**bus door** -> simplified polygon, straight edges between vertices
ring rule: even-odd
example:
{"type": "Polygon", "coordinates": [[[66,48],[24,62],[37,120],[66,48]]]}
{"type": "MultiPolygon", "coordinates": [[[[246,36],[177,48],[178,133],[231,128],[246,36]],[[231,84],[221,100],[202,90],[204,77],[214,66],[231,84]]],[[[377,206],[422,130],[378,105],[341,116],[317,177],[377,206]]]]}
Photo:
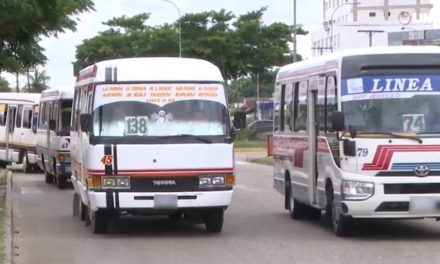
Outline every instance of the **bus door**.
{"type": "Polygon", "coordinates": [[[13,152],[14,143],[18,143],[14,141],[15,122],[17,111],[17,106],[8,106],[7,114],[6,131],[7,131],[6,136],[6,160],[12,162],[13,152]]]}
{"type": "Polygon", "coordinates": [[[318,176],[317,163],[317,138],[319,129],[316,116],[317,116],[318,84],[318,77],[314,77],[309,81],[309,85],[307,94],[308,108],[307,110],[308,114],[308,152],[307,150],[308,156],[305,160],[309,161],[307,165],[308,177],[308,199],[311,204],[317,204],[317,180],[318,176]]]}

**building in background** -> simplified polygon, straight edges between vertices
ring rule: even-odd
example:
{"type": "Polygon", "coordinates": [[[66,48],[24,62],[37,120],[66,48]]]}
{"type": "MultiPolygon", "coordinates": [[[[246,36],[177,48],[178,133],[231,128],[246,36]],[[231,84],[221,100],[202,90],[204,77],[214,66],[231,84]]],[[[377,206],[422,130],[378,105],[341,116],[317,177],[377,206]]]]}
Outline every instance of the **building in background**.
{"type": "MultiPolygon", "coordinates": [[[[415,32],[433,29],[433,20],[431,16],[431,12],[434,0],[365,0],[361,1],[357,0],[323,0],[323,27],[312,32],[312,55],[317,56],[339,50],[372,46],[386,46],[390,42],[388,38],[398,38],[413,34],[420,34],[415,32]],[[398,35],[392,35],[396,32],[403,34],[398,35]]],[[[396,41],[389,39],[394,43],[396,41]]]]}

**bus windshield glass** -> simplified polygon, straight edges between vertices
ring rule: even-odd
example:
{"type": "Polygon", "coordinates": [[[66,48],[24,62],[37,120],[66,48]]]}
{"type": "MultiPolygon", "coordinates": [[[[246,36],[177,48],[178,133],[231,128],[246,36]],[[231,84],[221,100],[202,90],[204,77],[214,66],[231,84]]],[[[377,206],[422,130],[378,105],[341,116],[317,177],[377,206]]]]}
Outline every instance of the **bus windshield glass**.
{"type": "Polygon", "coordinates": [[[149,138],[181,136],[214,137],[223,137],[228,136],[229,122],[222,84],[212,84],[204,85],[198,84],[180,85],[172,84],[108,85],[103,85],[96,86],[93,116],[93,133],[94,137],[131,138],[136,137],[149,138]]]}
{"type": "Polygon", "coordinates": [[[61,104],[60,119],[59,133],[63,136],[68,136],[70,133],[71,115],[72,103],[72,99],[67,99],[65,100],[61,100],[61,104]]]}
{"type": "Polygon", "coordinates": [[[408,132],[421,134],[440,133],[440,74],[388,74],[386,75],[365,75],[358,77],[342,79],[342,109],[345,115],[346,125],[357,131],[386,132],[408,132]]]}

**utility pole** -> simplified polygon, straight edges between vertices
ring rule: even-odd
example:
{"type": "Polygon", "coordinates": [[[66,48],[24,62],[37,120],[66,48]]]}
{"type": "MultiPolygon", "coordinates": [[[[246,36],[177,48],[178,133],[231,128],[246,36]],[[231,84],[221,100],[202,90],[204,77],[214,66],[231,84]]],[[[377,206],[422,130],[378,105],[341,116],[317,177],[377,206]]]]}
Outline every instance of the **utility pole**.
{"type": "Polygon", "coordinates": [[[367,33],[369,36],[369,47],[372,47],[372,38],[374,33],[384,33],[384,30],[359,30],[356,32],[363,33],[367,33]]]}
{"type": "Polygon", "coordinates": [[[296,0],[293,0],[293,20],[294,18],[293,25],[293,62],[296,62],[297,60],[297,42],[296,37],[297,33],[296,22],[296,0]]]}

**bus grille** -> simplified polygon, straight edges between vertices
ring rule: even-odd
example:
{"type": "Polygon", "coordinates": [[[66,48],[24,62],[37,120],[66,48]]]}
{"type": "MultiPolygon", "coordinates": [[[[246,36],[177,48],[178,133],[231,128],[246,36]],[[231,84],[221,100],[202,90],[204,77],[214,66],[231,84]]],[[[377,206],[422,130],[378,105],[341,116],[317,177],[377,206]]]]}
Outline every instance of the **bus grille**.
{"type": "Polygon", "coordinates": [[[190,177],[168,178],[169,177],[161,178],[141,178],[131,177],[131,191],[148,192],[164,192],[187,191],[198,191],[198,177],[190,177]]]}
{"type": "Polygon", "coordinates": [[[384,193],[387,194],[435,194],[440,193],[440,183],[431,183],[423,184],[418,183],[414,184],[385,184],[384,187],[384,193]]]}

